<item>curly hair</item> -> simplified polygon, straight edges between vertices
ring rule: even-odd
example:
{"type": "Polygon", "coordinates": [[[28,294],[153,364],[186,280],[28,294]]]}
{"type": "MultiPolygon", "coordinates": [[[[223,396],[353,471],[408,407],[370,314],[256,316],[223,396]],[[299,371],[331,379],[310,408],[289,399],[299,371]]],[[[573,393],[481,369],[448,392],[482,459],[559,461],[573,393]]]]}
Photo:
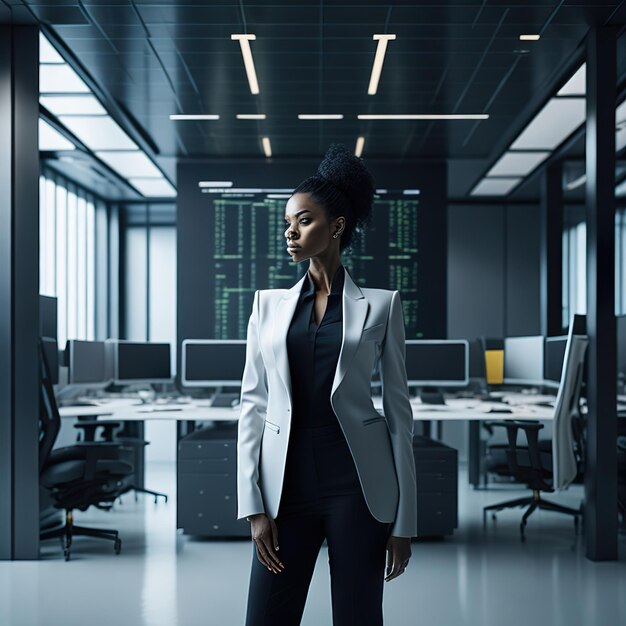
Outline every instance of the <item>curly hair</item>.
{"type": "Polygon", "coordinates": [[[357,157],[342,144],[331,144],[318,168],[317,174],[306,179],[296,187],[293,193],[309,193],[315,201],[323,207],[329,222],[339,216],[345,217],[345,227],[340,240],[340,252],[353,246],[370,224],[375,187],[374,180],[361,158],[357,157]]]}

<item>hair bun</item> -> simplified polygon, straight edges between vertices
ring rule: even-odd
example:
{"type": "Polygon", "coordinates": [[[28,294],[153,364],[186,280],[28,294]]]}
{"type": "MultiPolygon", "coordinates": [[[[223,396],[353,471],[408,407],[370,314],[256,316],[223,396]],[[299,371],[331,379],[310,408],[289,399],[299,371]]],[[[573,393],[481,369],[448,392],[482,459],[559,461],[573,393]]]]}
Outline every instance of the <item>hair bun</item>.
{"type": "Polygon", "coordinates": [[[331,144],[318,168],[318,175],[327,180],[343,191],[349,198],[358,221],[369,214],[373,200],[375,189],[374,180],[361,158],[357,157],[342,144],[331,144]]]}

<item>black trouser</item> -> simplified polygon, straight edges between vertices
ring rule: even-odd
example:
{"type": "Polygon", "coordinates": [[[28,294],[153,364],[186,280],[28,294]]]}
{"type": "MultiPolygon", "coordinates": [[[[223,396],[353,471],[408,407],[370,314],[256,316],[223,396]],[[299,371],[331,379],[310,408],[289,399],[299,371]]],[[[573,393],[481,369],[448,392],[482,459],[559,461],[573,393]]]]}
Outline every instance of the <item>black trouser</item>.
{"type": "Polygon", "coordinates": [[[325,537],[328,545],[331,585],[333,626],[379,626],[383,624],[382,604],[387,541],[392,524],[377,521],[367,507],[350,452],[338,424],[329,427],[291,430],[285,478],[279,511],[275,520],[278,533],[279,557],[285,569],[276,575],[259,562],[254,543],[246,622],[246,626],[298,626],[301,621],[310,583],[320,548],[325,537]]]}

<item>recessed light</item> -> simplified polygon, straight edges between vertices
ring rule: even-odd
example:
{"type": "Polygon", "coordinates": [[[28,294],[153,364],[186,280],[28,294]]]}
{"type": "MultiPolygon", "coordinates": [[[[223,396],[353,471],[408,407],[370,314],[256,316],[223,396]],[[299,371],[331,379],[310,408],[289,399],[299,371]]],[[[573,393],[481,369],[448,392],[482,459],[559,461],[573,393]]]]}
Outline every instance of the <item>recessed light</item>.
{"type": "Polygon", "coordinates": [[[256,39],[256,36],[252,34],[231,34],[231,40],[237,40],[239,41],[251,93],[255,95],[259,93],[259,87],[249,41],[256,39]]]}
{"type": "Polygon", "coordinates": [[[557,92],[557,96],[586,96],[586,63],[583,63],[562,88],[557,92]]]}
{"type": "Polygon", "coordinates": [[[340,120],[344,118],[343,114],[298,114],[298,119],[303,120],[340,120]]]}
{"type": "Polygon", "coordinates": [[[271,143],[269,137],[263,137],[262,140],[263,149],[266,157],[271,159],[272,154],[271,143]]]}
{"type": "Polygon", "coordinates": [[[89,149],[94,150],[138,150],[138,147],[111,117],[107,116],[64,116],[59,116],[60,121],[89,149]]]}
{"type": "Polygon", "coordinates": [[[138,177],[128,179],[132,186],[136,188],[143,196],[150,197],[174,197],[177,195],[175,189],[168,181],[163,178],[159,179],[153,178],[142,178],[138,177]]]}
{"type": "Polygon", "coordinates": [[[357,139],[355,149],[355,156],[360,157],[361,157],[364,146],[365,138],[364,136],[359,136],[357,139]]]}
{"type": "Polygon", "coordinates": [[[39,102],[52,113],[57,116],[64,115],[106,115],[107,113],[105,109],[93,95],[86,94],[84,95],[44,95],[39,98],[39,102]]]}
{"type": "Polygon", "coordinates": [[[502,155],[487,173],[486,176],[526,176],[532,171],[552,153],[547,151],[527,152],[522,152],[508,151],[502,155]]]}
{"type": "Polygon", "coordinates": [[[236,118],[242,120],[265,120],[266,118],[266,114],[238,114],[237,113],[236,118]]]}
{"type": "Polygon", "coordinates": [[[516,186],[521,182],[522,178],[517,177],[511,178],[486,178],[481,180],[474,188],[469,195],[487,195],[502,196],[506,195],[516,186]]]}
{"type": "Polygon", "coordinates": [[[540,35],[538,34],[524,34],[519,36],[519,39],[523,41],[536,41],[540,39],[540,35]]]}
{"type": "Polygon", "coordinates": [[[557,98],[550,99],[525,128],[511,146],[512,150],[553,150],[559,145],[586,120],[586,104],[584,98],[557,98]]]}
{"type": "Polygon", "coordinates": [[[91,90],[72,68],[66,64],[41,64],[39,67],[39,93],[91,93],[91,90]]]}
{"type": "Polygon", "coordinates": [[[356,117],[360,120],[449,120],[460,120],[483,119],[488,119],[490,114],[360,114],[356,117]]]}
{"type": "Polygon", "coordinates": [[[39,121],[39,132],[38,136],[39,148],[40,151],[51,151],[74,150],[76,146],[61,133],[44,120],[40,118],[39,121]]]}
{"type": "Polygon", "coordinates": [[[169,116],[170,120],[178,121],[193,120],[219,120],[221,116],[213,114],[174,114],[169,116]]]}
{"type": "Polygon", "coordinates": [[[382,70],[385,55],[388,41],[397,39],[395,34],[374,34],[373,39],[378,41],[375,57],[373,64],[368,91],[368,95],[375,95],[377,91],[378,85],[382,70]]]}
{"type": "Polygon", "coordinates": [[[198,186],[201,188],[227,188],[233,186],[233,181],[199,181],[198,186]]]}

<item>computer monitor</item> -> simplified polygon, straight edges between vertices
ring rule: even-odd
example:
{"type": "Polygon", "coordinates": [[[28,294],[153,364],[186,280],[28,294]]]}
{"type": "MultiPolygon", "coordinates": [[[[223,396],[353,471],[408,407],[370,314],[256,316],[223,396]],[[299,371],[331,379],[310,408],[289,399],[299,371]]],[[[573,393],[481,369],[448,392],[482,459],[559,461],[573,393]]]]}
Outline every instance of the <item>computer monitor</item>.
{"type": "Polygon", "coordinates": [[[531,385],[542,386],[544,378],[544,345],[545,341],[543,335],[533,336],[508,337],[504,338],[504,376],[503,383],[508,384],[531,385]]]}
{"type": "Polygon", "coordinates": [[[182,342],[182,352],[181,359],[182,369],[181,382],[184,387],[240,386],[245,365],[246,355],[246,340],[213,340],[187,339],[182,342]]]}
{"type": "Polygon", "coordinates": [[[111,372],[107,371],[105,359],[105,343],[101,341],[91,341],[71,339],[66,342],[66,361],[68,368],[67,385],[94,388],[101,388],[107,386],[111,381],[111,372]]]}
{"type": "Polygon", "coordinates": [[[544,360],[544,380],[543,384],[547,387],[558,388],[560,384],[563,364],[568,335],[548,337],[545,339],[544,360]]]}
{"type": "Polygon", "coordinates": [[[52,296],[47,296],[39,294],[39,312],[40,336],[54,339],[58,341],[57,320],[57,298],[52,296]]]}
{"type": "Polygon", "coordinates": [[[453,340],[406,340],[406,356],[405,361],[408,384],[414,386],[467,386],[469,382],[469,344],[467,340],[461,339],[453,340]]]}
{"type": "Polygon", "coordinates": [[[112,370],[112,377],[114,384],[123,385],[138,383],[164,383],[172,380],[171,365],[171,347],[170,343],[139,342],[117,339],[108,339],[106,348],[107,354],[106,359],[112,370]]]}
{"type": "Polygon", "coordinates": [[[46,337],[41,337],[43,348],[50,370],[49,375],[52,384],[59,384],[59,355],[58,346],[56,338],[46,337]]]}

